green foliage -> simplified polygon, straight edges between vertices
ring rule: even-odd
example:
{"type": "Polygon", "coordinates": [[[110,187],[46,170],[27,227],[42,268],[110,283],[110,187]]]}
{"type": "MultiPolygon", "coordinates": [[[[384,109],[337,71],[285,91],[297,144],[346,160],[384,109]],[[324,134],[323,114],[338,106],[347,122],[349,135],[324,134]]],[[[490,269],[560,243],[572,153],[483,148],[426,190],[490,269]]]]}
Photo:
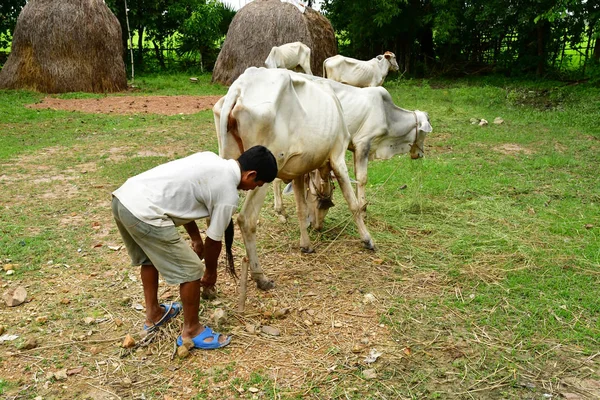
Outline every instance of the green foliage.
{"type": "Polygon", "coordinates": [[[0,3],[0,49],[7,48],[10,44],[12,40],[12,33],[16,24],[18,16],[22,8],[26,4],[26,0],[3,0],[0,3]]]}
{"type": "Polygon", "coordinates": [[[216,45],[217,41],[222,35],[221,29],[224,16],[222,3],[215,0],[209,0],[204,4],[198,4],[187,19],[183,23],[180,27],[179,31],[181,35],[181,44],[178,51],[182,55],[199,54],[199,63],[203,66],[205,56],[212,54],[216,60],[216,45]]]}
{"type": "Polygon", "coordinates": [[[387,50],[395,52],[402,70],[410,75],[457,74],[494,70],[515,76],[535,73],[540,76],[569,73],[573,76],[597,77],[597,69],[588,67],[591,61],[597,63],[600,58],[600,45],[595,44],[600,32],[600,10],[595,2],[581,2],[574,0],[521,0],[516,2],[476,0],[468,2],[453,0],[431,0],[420,2],[396,0],[392,1],[324,0],[323,8],[338,34],[343,31],[345,43],[340,43],[340,48],[349,56],[367,60],[387,50]],[[583,62],[572,65],[566,61],[569,57],[567,46],[577,50],[577,56],[583,55],[583,62]]]}

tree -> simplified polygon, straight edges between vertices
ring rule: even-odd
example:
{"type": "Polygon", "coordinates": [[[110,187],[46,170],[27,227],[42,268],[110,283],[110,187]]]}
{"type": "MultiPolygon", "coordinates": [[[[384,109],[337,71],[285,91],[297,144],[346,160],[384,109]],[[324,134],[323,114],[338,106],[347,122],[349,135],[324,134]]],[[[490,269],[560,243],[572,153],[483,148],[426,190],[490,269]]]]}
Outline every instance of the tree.
{"type": "Polygon", "coordinates": [[[212,50],[216,49],[216,41],[223,36],[222,29],[222,23],[226,8],[223,4],[215,0],[208,0],[206,3],[197,5],[189,17],[183,23],[180,27],[179,32],[181,35],[181,44],[179,48],[179,53],[188,55],[198,53],[201,70],[204,70],[205,64],[205,60],[212,50]]]}
{"type": "Polygon", "coordinates": [[[0,48],[5,48],[9,46],[12,40],[12,33],[16,25],[17,19],[26,2],[25,0],[3,0],[0,3],[0,48]]]}

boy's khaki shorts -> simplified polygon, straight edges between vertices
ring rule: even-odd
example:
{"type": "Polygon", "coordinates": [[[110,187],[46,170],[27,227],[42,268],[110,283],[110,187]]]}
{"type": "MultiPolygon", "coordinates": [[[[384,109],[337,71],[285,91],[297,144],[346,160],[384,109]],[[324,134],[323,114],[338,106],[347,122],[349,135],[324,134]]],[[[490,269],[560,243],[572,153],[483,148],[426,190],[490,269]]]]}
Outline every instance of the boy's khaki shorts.
{"type": "Polygon", "coordinates": [[[113,196],[112,203],[112,211],[118,228],[133,265],[153,265],[159,272],[167,283],[174,285],[201,279],[204,273],[204,266],[202,261],[187,243],[182,239],[175,226],[158,227],[146,223],[138,219],[113,196]]]}

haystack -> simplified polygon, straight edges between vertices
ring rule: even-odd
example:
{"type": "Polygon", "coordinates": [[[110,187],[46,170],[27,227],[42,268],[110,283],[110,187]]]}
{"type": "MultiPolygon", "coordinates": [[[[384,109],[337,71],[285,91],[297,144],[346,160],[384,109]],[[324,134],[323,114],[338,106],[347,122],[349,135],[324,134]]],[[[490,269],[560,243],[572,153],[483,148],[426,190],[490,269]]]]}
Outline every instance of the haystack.
{"type": "Polygon", "coordinates": [[[283,3],[279,0],[254,0],[239,10],[231,23],[224,43],[215,65],[212,78],[213,82],[229,85],[250,66],[265,67],[264,62],[273,46],[279,46],[286,43],[300,41],[307,45],[311,50],[311,69],[315,75],[322,76],[322,64],[325,59],[337,54],[337,44],[331,24],[325,17],[318,12],[308,8],[302,14],[293,4],[283,3]]]}
{"type": "Polygon", "coordinates": [[[102,0],[29,0],[20,13],[13,36],[12,51],[6,63],[0,72],[0,88],[13,89],[28,89],[48,93],[57,93],[78,91],[87,92],[112,92],[127,89],[127,83],[121,38],[121,27],[119,21],[102,0]]]}

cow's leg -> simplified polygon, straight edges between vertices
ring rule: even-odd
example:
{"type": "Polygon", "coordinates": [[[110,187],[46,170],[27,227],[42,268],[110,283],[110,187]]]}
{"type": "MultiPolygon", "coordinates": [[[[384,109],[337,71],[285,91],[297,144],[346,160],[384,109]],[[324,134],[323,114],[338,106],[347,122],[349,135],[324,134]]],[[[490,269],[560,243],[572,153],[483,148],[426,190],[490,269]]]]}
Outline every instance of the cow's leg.
{"type": "Polygon", "coordinates": [[[272,187],[273,185],[274,201],[274,209],[278,216],[281,223],[286,222],[286,218],[285,211],[283,207],[282,191],[281,186],[282,181],[277,177],[273,182],[272,187]]]}
{"type": "Polygon", "coordinates": [[[303,175],[293,179],[293,188],[297,209],[300,231],[300,248],[303,253],[313,253],[314,251],[311,246],[308,234],[308,219],[307,206],[305,196],[304,175],[303,175]]]}
{"type": "Polygon", "coordinates": [[[357,182],[357,186],[356,190],[357,198],[360,210],[365,214],[367,206],[366,195],[366,191],[368,160],[369,147],[357,146],[355,150],[354,157],[355,175],[357,182]]]}
{"type": "Polygon", "coordinates": [[[358,230],[364,246],[368,249],[375,250],[375,246],[369,232],[368,231],[364,222],[363,215],[360,209],[356,195],[353,190],[350,181],[343,153],[342,155],[332,159],[330,163],[333,170],[340,185],[342,192],[356,223],[358,230]]]}
{"type": "Polygon", "coordinates": [[[333,193],[330,175],[331,169],[329,165],[325,166],[306,175],[305,184],[307,185],[305,198],[307,203],[308,216],[309,226],[311,223],[314,229],[320,231],[323,227],[324,221],[329,209],[333,204],[332,198],[333,193]]]}
{"type": "Polygon", "coordinates": [[[310,67],[310,60],[307,56],[304,60],[303,59],[300,65],[305,72],[305,73],[309,75],[313,75],[313,74],[310,67]]]}
{"type": "Polygon", "coordinates": [[[302,55],[300,55],[300,64],[306,74],[310,75],[314,75],[313,74],[310,67],[311,53],[309,47],[302,57],[302,55]]]}
{"type": "Polygon", "coordinates": [[[258,288],[264,290],[268,290],[274,287],[274,282],[269,280],[265,277],[264,273],[259,264],[256,246],[256,235],[257,221],[261,207],[264,202],[269,185],[264,185],[248,192],[246,199],[238,216],[237,221],[240,228],[246,250],[247,256],[249,263],[252,278],[256,283],[258,288]]]}

